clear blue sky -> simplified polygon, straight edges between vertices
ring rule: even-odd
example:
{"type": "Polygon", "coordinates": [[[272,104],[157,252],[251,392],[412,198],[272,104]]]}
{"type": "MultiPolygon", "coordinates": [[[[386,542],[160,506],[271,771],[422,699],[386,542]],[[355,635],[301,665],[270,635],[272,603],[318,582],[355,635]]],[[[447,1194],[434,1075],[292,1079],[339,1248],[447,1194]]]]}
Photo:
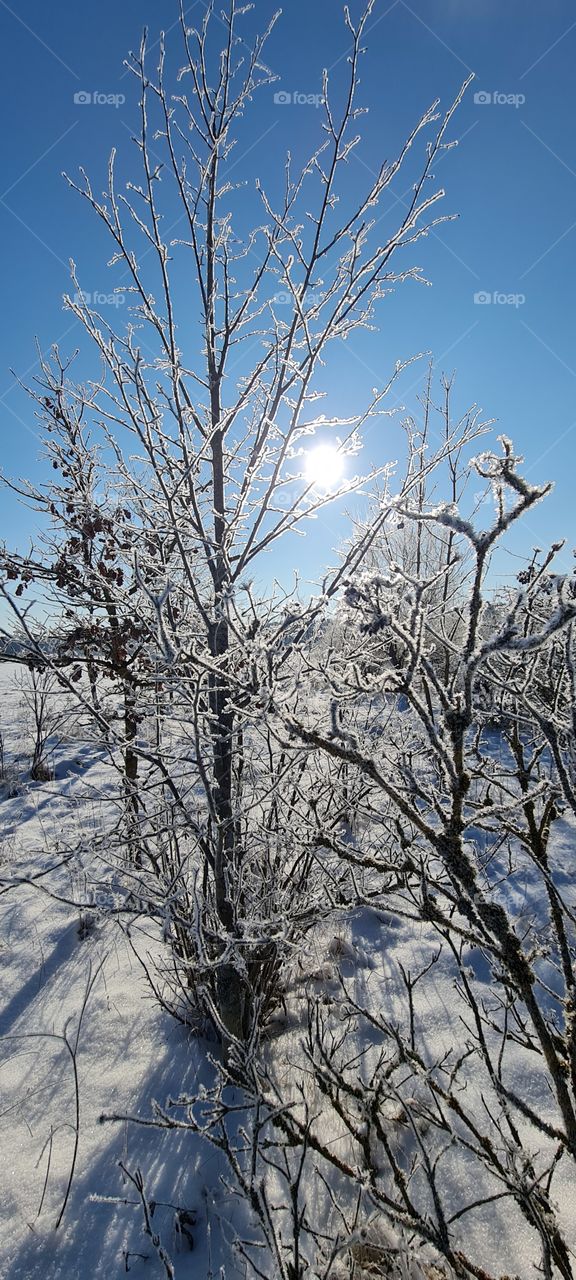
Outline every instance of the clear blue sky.
{"type": "MultiPolygon", "coordinates": [[[[396,360],[430,348],[439,371],[457,371],[457,407],[477,401],[524,455],[531,480],[554,479],[555,493],[523,526],[526,546],[567,535],[566,569],[572,562],[576,421],[576,131],[576,13],[568,0],[376,0],[362,66],[360,100],[371,108],[362,122],[366,144],[348,168],[350,184],[364,182],[369,170],[393,155],[412,124],[437,95],[446,107],[471,69],[477,74],[451,130],[461,144],[444,158],[437,178],[448,191],[443,210],[460,216],[417,245],[413,257],[433,283],[431,290],[408,285],[382,303],[379,332],[342,347],[333,391],[348,411],[363,390],[384,382],[396,360]],[[474,303],[477,293],[524,296],[519,306],[504,302],[474,303]],[[474,102],[479,91],[492,100],[474,102]]],[[[105,0],[77,5],[64,0],[49,6],[39,0],[0,0],[1,96],[3,117],[0,210],[4,326],[0,355],[0,461],[7,474],[41,476],[32,406],[14,384],[10,366],[21,376],[33,377],[36,336],[45,350],[56,340],[65,354],[81,340],[81,330],[62,306],[70,257],[75,258],[84,289],[109,293],[117,282],[105,266],[111,251],[92,214],[60,177],[63,169],[74,175],[84,164],[97,191],[103,189],[109,149],[118,147],[118,171],[125,174],[134,164],[130,134],[136,126],[136,83],[122,66],[129,48],[136,48],[145,22],[153,42],[161,26],[176,38],[176,0],[105,0]],[[74,103],[79,91],[126,97],[120,106],[74,103]]],[[[300,154],[319,137],[320,112],[312,105],[274,105],[273,90],[319,93],[322,67],[330,67],[334,85],[348,46],[340,0],[288,0],[268,49],[268,62],[281,79],[261,95],[246,120],[240,173],[252,185],[257,175],[273,186],[281,173],[286,147],[300,154]]],[[[296,566],[309,569],[327,559],[344,528],[335,514],[316,524],[306,544],[296,540],[277,561],[279,575],[296,566]]],[[[0,536],[24,546],[31,519],[3,492],[0,536]]],[[[369,457],[382,462],[398,450],[381,429],[370,438],[369,457]]],[[[258,0],[248,25],[261,27],[276,8],[275,0],[258,0]]],[[[190,24],[201,20],[204,0],[186,6],[190,24]]],[[[405,402],[411,406],[416,388],[405,382],[405,402]]],[[[350,0],[353,14],[359,14],[362,0],[350,0]]],[[[395,193],[405,194],[410,178],[395,193]]]]}

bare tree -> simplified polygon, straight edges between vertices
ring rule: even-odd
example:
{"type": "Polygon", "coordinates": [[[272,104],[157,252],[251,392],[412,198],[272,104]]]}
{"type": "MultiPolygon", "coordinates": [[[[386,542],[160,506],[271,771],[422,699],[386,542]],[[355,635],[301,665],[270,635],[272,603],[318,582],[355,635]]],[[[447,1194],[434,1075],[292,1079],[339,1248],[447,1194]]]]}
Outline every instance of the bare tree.
{"type": "Polygon", "coordinates": [[[24,702],[29,712],[32,726],[32,759],[30,769],[30,777],[35,781],[47,781],[52,775],[52,770],[47,757],[50,739],[53,747],[61,740],[64,732],[69,731],[70,725],[70,706],[64,706],[61,689],[51,670],[39,670],[32,663],[29,670],[19,683],[24,702]]]}
{"type": "MultiPolygon", "coordinates": [[[[570,1239],[556,1203],[558,1181],[574,1163],[574,1068],[573,974],[576,918],[565,880],[570,865],[555,826],[570,800],[539,718],[546,706],[565,774],[570,763],[571,665],[562,663],[574,618],[574,581],[550,572],[555,549],[523,574],[519,590],[495,599],[488,576],[489,550],[548,488],[526,485],[509,442],[471,458],[484,427],[474,410],[442,434],[442,448],[425,477],[410,457],[397,494],[387,493],[363,542],[381,554],[343,588],[342,618],[290,654],[279,685],[270,683],[267,730],[288,753],[300,739],[304,793],[312,786],[319,801],[304,808],[302,842],[308,845],[307,875],[317,877],[326,908],[377,907],[387,928],[385,979],[363,982],[353,947],[336,934],[321,968],[301,988],[286,985],[287,1034],[279,1023],[257,1054],[235,1045],[210,1094],[166,1100],[144,1123],[199,1132],[227,1158],[233,1184],[251,1208],[254,1229],[235,1242],[250,1275],[356,1280],[374,1274],[437,1280],[441,1277],[499,1277],[506,1264],[488,1263],[476,1219],[506,1222],[507,1231],[525,1240],[534,1265],[547,1277],[572,1275],[570,1239]],[[472,518],[478,474],[491,482],[494,508],[483,529],[472,518]],[[418,522],[437,530],[416,576],[413,555],[418,522]],[[405,923],[410,960],[395,951],[393,927],[405,923]],[[241,1074],[244,1090],[231,1107],[228,1088],[241,1074]],[[444,609],[443,574],[451,575],[449,607],[444,609]],[[329,975],[342,957],[349,970],[329,975]],[[432,1007],[445,1025],[430,1026],[432,1007]],[[323,762],[331,785],[322,790],[323,762]]],[[[298,804],[276,783],[277,809],[294,823],[298,804]]],[[[411,423],[408,449],[421,453],[421,432],[411,423]]],[[[429,389],[424,405],[424,431],[433,411],[429,389]]],[[[316,910],[312,933],[325,935],[316,910]]]]}
{"type": "MultiPolygon", "coordinates": [[[[446,1210],[440,1166],[452,1163],[448,1152],[464,1148],[491,1174],[486,1197],[511,1196],[540,1239],[543,1273],[571,1275],[570,1253],[549,1192],[558,1162],[576,1159],[576,1099],[574,997],[575,916],[570,897],[562,888],[564,847],[552,839],[559,816],[571,803],[572,634],[576,609],[573,578],[549,572],[559,545],[522,575],[521,589],[510,593],[504,609],[493,602],[488,573],[493,546],[549,489],[527,484],[509,441],[501,437],[499,454],[488,450],[471,459],[459,455],[463,476],[478,475],[492,485],[493,516],[479,529],[464,503],[430,501],[422,492],[411,500],[403,489],[386,502],[394,537],[399,523],[408,526],[410,550],[419,523],[437,532],[443,553],[432,569],[390,557],[347,584],[341,642],[314,675],[325,674],[324,707],[317,703],[298,719],[277,704],[279,740],[286,728],[365,780],[364,826],[318,835],[318,845],[353,865],[359,901],[377,903],[401,920],[419,921],[438,942],[459,996],[465,1040],[434,1061],[413,992],[422,974],[401,973],[405,993],[398,1019],[343,990],[336,1028],[317,1012],[311,1014],[307,1054],[323,1096],[345,1125],[357,1151],[348,1168],[366,1163],[372,1204],[434,1244],[457,1274],[481,1274],[452,1242],[471,1204],[463,1204],[452,1220],[446,1210]],[[382,1057],[371,1077],[360,1068],[367,1048],[354,1057],[341,1026],[346,1004],[361,1047],[373,1031],[382,1034],[382,1057]],[[405,1164],[387,1139],[387,1118],[395,1101],[412,1133],[414,1161],[408,1183],[405,1164]],[[458,581],[448,616],[443,612],[441,585],[459,556],[469,568],[458,581]],[[434,1207],[434,1223],[409,1190],[423,1179],[434,1207]],[[533,1103],[542,1078],[553,1107],[533,1103]],[[523,1080],[513,1068],[510,1045],[523,1054],[523,1080]],[[482,1090],[484,1118],[471,1103],[471,1091],[482,1090]],[[484,966],[489,976],[485,997],[476,977],[484,966]],[[453,616],[458,620],[458,635],[449,634],[453,616]],[[435,661],[436,644],[442,645],[442,662],[435,661]],[[445,1150],[436,1140],[448,1134],[445,1150]]],[[[292,1118],[291,1124],[331,1162],[320,1123],[308,1130],[292,1118]]]]}
{"type": "MultiPolygon", "coordinates": [[[[126,715],[122,744],[140,860],[161,879],[164,913],[177,913],[168,930],[185,937],[189,981],[197,965],[210,981],[210,1007],[223,1035],[249,1036],[254,1017],[254,978],[274,954],[273,902],[258,885],[262,839],[254,840],[245,815],[250,812],[245,725],[256,725],[267,704],[257,673],[263,651],[273,684],[297,641],[363,552],[359,546],[323,586],[322,598],[287,617],[282,600],[260,603],[249,583],[257,562],[286,534],[297,531],[338,493],[319,492],[303,475],[301,455],[314,432],[330,433],[344,457],[356,455],[365,423],[386,410],[385,396],[401,367],[348,419],[318,413],[318,401],[327,391],[322,369],[330,347],[371,323],[382,296],[401,281],[422,279],[420,267],[394,267],[396,256],[446,217],[435,212],[443,190],[431,186],[435,162],[450,144],[448,130],[463,90],[443,117],[435,102],[413,129],[395,161],[384,163],[338,219],[337,203],[357,137],[359,59],[373,0],[356,23],[345,9],[349,54],[341,109],[332,105],[331,85],[325,72],[319,142],[298,174],[286,163],[284,194],[278,206],[258,183],[263,222],[244,236],[240,229],[242,194],[232,175],[238,121],[275,79],[264,63],[265,45],[276,18],[249,48],[242,36],[243,7],[229,0],[221,20],[209,4],[200,30],[188,29],[181,9],[182,90],[174,96],[165,82],[164,39],[156,71],[151,70],[146,38],[128,64],[140,93],[141,129],[137,144],[142,179],[119,192],[112,154],[105,198],[98,198],[86,174],[70,184],[102,221],[113,243],[112,265],[133,303],[127,331],[118,335],[84,298],[73,266],[74,294],[67,300],[102,361],[101,380],[79,387],[58,355],[45,362],[37,400],[46,431],[56,436],[54,463],[74,494],[24,490],[53,519],[65,561],[55,585],[68,595],[69,614],[87,607],[96,640],[88,658],[85,621],[78,648],[94,667],[105,630],[104,654],[123,683],[126,715]],[[145,702],[159,671],[193,743],[194,782],[203,789],[203,816],[182,767],[139,741],[137,700],[145,702]],[[375,213],[421,135],[427,135],[426,153],[409,202],[396,225],[388,230],[375,213]],[[111,468],[107,490],[118,497],[114,512],[100,510],[88,478],[95,459],[84,433],[88,422],[111,468]],[[183,841],[199,869],[194,886],[187,882],[184,916],[174,906],[183,875],[183,841]],[[182,317],[173,284],[178,272],[193,283],[182,317]],[[256,895],[262,903],[256,937],[249,921],[256,895]],[[169,238],[174,211],[186,229],[183,237],[169,238]],[[212,57],[213,33],[224,31],[220,52],[212,57]],[[136,777],[136,760],[149,764],[149,774],[136,777]],[[204,930],[201,942],[194,933],[194,917],[204,930]]],[[[32,558],[3,557],[8,576],[20,580],[16,595],[38,576],[55,580],[32,558]]],[[[31,620],[13,596],[13,604],[34,640],[31,620]]],[[[92,699],[95,720],[106,721],[92,699]]]]}

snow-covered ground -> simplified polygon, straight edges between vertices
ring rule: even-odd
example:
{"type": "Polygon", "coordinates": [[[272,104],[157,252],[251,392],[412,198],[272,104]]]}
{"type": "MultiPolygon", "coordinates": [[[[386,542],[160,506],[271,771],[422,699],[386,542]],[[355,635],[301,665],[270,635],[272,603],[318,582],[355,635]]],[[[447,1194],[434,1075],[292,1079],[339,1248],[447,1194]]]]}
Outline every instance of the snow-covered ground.
{"type": "MultiPolygon", "coordinates": [[[[143,1169],[148,1195],[159,1203],[156,1215],[171,1253],[188,1246],[187,1240],[174,1240],[174,1212],[169,1206],[189,1207],[199,1221],[198,1240],[194,1230],[194,1274],[206,1275],[220,1264],[216,1244],[211,1265],[207,1251],[211,1235],[217,1243],[222,1232],[213,1225],[227,1214],[226,1195],[219,1189],[215,1157],[191,1135],[166,1135],[125,1125],[98,1123],[104,1112],[149,1113],[151,1098],[194,1089],[206,1069],[205,1056],[184,1030],[157,1007],[129,943],[115,923],[99,919],[86,931],[77,910],[42,891],[42,878],[33,886],[22,885],[0,896],[0,1274],[3,1278],[109,1277],[126,1273],[151,1274],[141,1255],[151,1253],[142,1234],[140,1207],[120,1203],[136,1199],[118,1164],[143,1169]],[[74,1156],[76,1109],[73,1048],[86,993],[92,982],[78,1039],[79,1143],[71,1191],[60,1227],[56,1230],[74,1156]],[[103,1204],[91,1197],[109,1197],[103,1204]]],[[[1,667],[2,717],[8,778],[0,793],[0,875],[3,881],[34,876],[59,860],[80,830],[99,827],[97,795],[105,795],[109,779],[106,766],[89,745],[63,743],[53,752],[54,780],[38,784],[27,780],[25,717],[13,667],[1,667]]],[[[82,887],[66,865],[50,877],[50,888],[66,899],[77,900],[82,887]]]]}
{"type": "MultiPolygon", "coordinates": [[[[64,860],[78,833],[101,832],[110,780],[105,758],[78,736],[53,746],[51,780],[34,784],[26,775],[29,730],[12,666],[0,667],[2,719],[8,775],[0,792],[0,1263],[1,1280],[112,1280],[129,1272],[137,1280],[163,1273],[161,1260],[143,1229],[142,1211],[134,1187],[121,1169],[141,1171],[148,1200],[156,1203],[152,1222],[174,1263],[176,1278],[231,1280],[246,1273],[228,1248],[242,1220],[242,1207],[227,1182],[221,1156],[189,1131],[159,1131],[125,1122],[99,1122],[104,1113],[150,1116],[152,1101],[194,1093],[213,1078],[210,1057],[217,1049],[192,1035],[157,1007],[129,940],[114,919],[94,916],[88,928],[74,905],[86,888],[64,860]],[[64,863],[49,879],[51,895],[43,890],[43,872],[61,858],[64,863]],[[62,1214],[75,1153],[79,1106],[78,1146],[70,1192],[62,1214]],[[36,881],[4,890],[17,877],[36,881]]],[[[389,1023],[402,1020],[401,967],[415,975],[439,952],[433,928],[365,908],[318,929],[295,964],[286,997],[286,1017],[270,1042],[271,1073],[288,1097],[306,1078],[303,1044],[308,996],[320,996],[327,1021],[337,1028],[342,979],[358,1005],[380,1010],[389,1023]]],[[[479,1208],[463,1218],[466,1246],[494,1276],[536,1277],[537,1237],[508,1198],[479,1208]]],[[[462,1004],[455,994],[455,970],[449,955],[441,954],[415,989],[415,1016],[419,1038],[430,1063],[458,1053],[466,1037],[462,1004]]],[[[465,1203],[490,1193],[490,1178],[460,1152],[444,1156],[440,1178],[446,1202],[456,1214],[465,1203]]],[[[507,1048],[509,1080],[520,1081],[533,1109],[554,1116],[536,1057],[512,1042],[507,1048]]],[[[368,1082],[383,1039],[360,1015],[346,1024],[347,1058],[363,1055],[357,1072],[368,1082]]],[[[576,1250],[575,1183],[566,1160],[555,1171],[553,1193],[567,1238],[576,1250]]],[[[557,851],[566,885],[573,875],[575,840],[572,825],[558,824],[557,851]]],[[[487,1097],[473,1060],[462,1078],[468,1108],[480,1116],[487,1097]]],[[[332,1111],[323,1104],[318,1112],[322,1136],[345,1154],[348,1141],[332,1111]]],[[[545,1140],[526,1127],[526,1143],[539,1167],[546,1164],[545,1140]]],[[[390,1141],[401,1151],[407,1127],[390,1112],[390,1141]]],[[[527,879],[509,886],[510,898],[520,912],[527,893],[527,879]]],[[[307,1190],[309,1212],[324,1213],[320,1183],[307,1190]]],[[[479,988],[487,983],[481,955],[468,957],[479,988]]]]}

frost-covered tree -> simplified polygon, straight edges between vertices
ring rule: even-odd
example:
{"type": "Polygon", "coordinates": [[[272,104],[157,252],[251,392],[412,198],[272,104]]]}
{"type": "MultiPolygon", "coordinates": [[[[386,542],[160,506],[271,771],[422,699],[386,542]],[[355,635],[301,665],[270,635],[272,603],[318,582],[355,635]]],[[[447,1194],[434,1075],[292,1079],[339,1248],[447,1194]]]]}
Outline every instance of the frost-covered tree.
{"type": "MultiPolygon", "coordinates": [[[[368,1205],[438,1248],[458,1275],[476,1274],[474,1259],[461,1252],[461,1218],[477,1205],[467,1190],[459,1207],[446,1207],[459,1158],[476,1160],[480,1198],[510,1197],[535,1234],[538,1263],[545,1274],[571,1275],[568,1241],[551,1192],[558,1167],[575,1166],[576,1144],[575,912],[570,889],[573,833],[562,823],[574,800],[573,746],[575,581],[572,575],[551,572],[560,543],[522,572],[518,589],[495,601],[490,579],[491,556],[514,523],[546,496],[550,486],[528,484],[508,438],[470,458],[475,431],[473,418],[461,436],[459,500],[440,500],[441,484],[385,495],[378,518],[388,520],[392,537],[379,541],[382,558],[345,585],[340,641],[319,664],[309,655],[317,690],[324,678],[324,694],[298,718],[277,704],[277,735],[295,734],[366,784],[359,813],[330,835],[318,833],[318,846],[353,866],[359,902],[380,906],[393,920],[418,922],[410,968],[395,964],[403,998],[390,1009],[354,995],[353,984],[342,983],[337,1019],[311,1005],[306,1056],[322,1097],[315,1123],[296,1101],[288,1127],[326,1167],[332,1166],[356,1188],[358,1166],[365,1170],[368,1205]],[[452,1036],[455,1019],[462,1032],[435,1055],[421,993],[437,984],[439,968],[452,1036]],[[329,1112],[345,1125],[351,1146],[346,1171],[321,1140],[329,1112]],[[414,571],[413,549],[420,524],[431,531],[444,553],[414,571]],[[473,515],[464,482],[472,477],[488,483],[492,500],[473,515]],[[407,1128],[409,1163],[390,1136],[390,1120],[398,1114],[407,1128]],[[420,938],[438,944],[426,963],[415,960],[420,938]],[[448,620],[443,612],[441,586],[450,574],[453,584],[448,620]],[[398,555],[398,529],[408,529],[408,556],[398,555]],[[464,563],[467,572],[456,578],[455,564],[464,563]],[[458,617],[457,636],[445,625],[458,617]],[[371,1052],[374,1037],[382,1052],[371,1052]]],[[[271,1086],[268,1105],[279,1105],[279,1092],[271,1086]]]]}
{"type": "MultiPolygon", "coordinates": [[[[106,193],[99,197],[86,174],[69,184],[102,223],[112,242],[111,270],[132,304],[126,330],[118,333],[86,300],[74,265],[72,295],[66,299],[101,362],[99,379],[77,386],[68,363],[45,361],[37,400],[48,437],[59,441],[53,461],[62,479],[32,497],[52,521],[62,555],[60,577],[33,557],[4,556],[5,578],[19,579],[16,596],[38,577],[65,594],[69,635],[92,675],[107,649],[129,703],[123,731],[115,729],[112,742],[124,750],[144,879],[133,887],[139,900],[162,916],[185,988],[193,988],[224,1036],[250,1036],[260,975],[274,969],[286,904],[276,886],[296,883],[305,853],[278,831],[279,782],[286,777],[293,812],[305,806],[287,749],[275,756],[264,724],[271,686],[279,697],[290,654],[366,548],[356,543],[345,565],[324,582],[321,599],[286,610],[286,599],[268,599],[252,584],[263,556],[351,485],[321,493],[304,474],[305,447],[319,431],[347,458],[359,452],[364,425],[386,410],[385,398],[399,365],[378,391],[359,392],[358,410],[349,418],[321,413],[334,345],[373,323],[381,299],[398,283],[422,280],[421,269],[407,262],[406,250],[441,220],[433,166],[450,142],[448,130],[461,95],[443,116],[435,102],[411,131],[398,156],[351,191],[348,161],[359,144],[358,68],[373,0],[356,19],[345,9],[348,56],[336,95],[325,72],[317,143],[297,173],[288,158],[280,199],[256,184],[261,216],[245,225],[253,197],[232,173],[240,120],[264,100],[274,78],[265,63],[265,45],[277,18],[250,44],[244,34],[246,7],[229,0],[220,16],[209,3],[200,30],[188,29],[182,7],[180,29],[182,65],[177,91],[166,79],[164,39],[154,67],[145,40],[128,64],[140,92],[139,179],[119,184],[112,153],[106,193]],[[139,733],[140,718],[160,682],[181,731],[180,746],[166,742],[156,751],[139,733]],[[424,158],[398,222],[379,216],[382,201],[421,138],[426,138],[424,158]],[[103,502],[91,490],[87,476],[97,446],[107,477],[103,502]],[[148,762],[149,774],[136,776],[136,759],[148,762]],[[266,770],[278,794],[271,801],[266,770]],[[176,239],[169,229],[179,220],[182,230],[176,239]]],[[[13,606],[34,643],[32,617],[12,595],[13,606]]],[[[103,715],[94,691],[94,716],[103,715]]]]}

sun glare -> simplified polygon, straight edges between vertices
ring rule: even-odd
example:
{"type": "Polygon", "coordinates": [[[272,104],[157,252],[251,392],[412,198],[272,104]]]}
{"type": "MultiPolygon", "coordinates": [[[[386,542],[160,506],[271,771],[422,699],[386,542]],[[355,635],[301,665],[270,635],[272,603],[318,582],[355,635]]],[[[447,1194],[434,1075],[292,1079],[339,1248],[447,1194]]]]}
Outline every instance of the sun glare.
{"type": "Polygon", "coordinates": [[[342,477],[344,468],[344,458],[334,445],[324,444],[316,447],[307,453],[305,461],[305,470],[307,481],[318,487],[326,490],[337,487],[342,477]]]}

